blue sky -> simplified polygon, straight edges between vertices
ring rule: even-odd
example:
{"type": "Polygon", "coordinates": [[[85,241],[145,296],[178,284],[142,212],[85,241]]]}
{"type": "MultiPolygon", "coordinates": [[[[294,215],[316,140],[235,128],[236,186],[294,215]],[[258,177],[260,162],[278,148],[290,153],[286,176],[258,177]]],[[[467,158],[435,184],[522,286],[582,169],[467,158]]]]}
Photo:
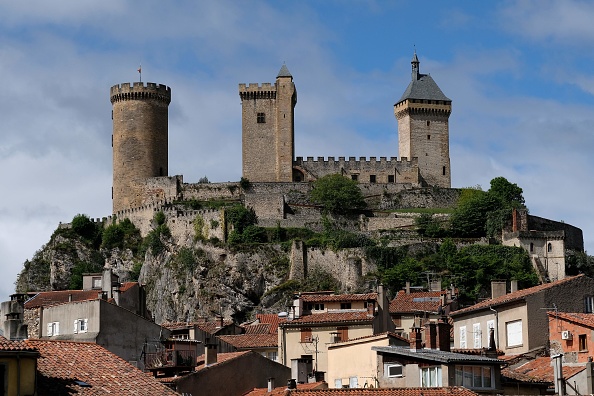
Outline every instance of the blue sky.
{"type": "Polygon", "coordinates": [[[69,222],[78,212],[97,218],[111,214],[111,124],[110,85],[138,80],[137,66],[142,62],[143,80],[170,85],[173,98],[170,108],[170,175],[183,174],[185,182],[195,182],[204,175],[212,181],[238,180],[241,175],[241,111],[237,88],[239,83],[272,82],[284,61],[293,75],[298,92],[296,112],[296,156],[397,156],[397,126],[392,109],[410,81],[410,60],[416,47],[422,73],[429,73],[454,104],[450,121],[452,180],[455,187],[480,185],[486,190],[492,177],[503,176],[522,187],[531,213],[582,227],[587,251],[594,252],[594,210],[591,205],[594,138],[594,3],[585,1],[375,1],[143,1],[109,0],[81,2],[32,0],[0,3],[0,72],[4,78],[0,96],[2,139],[0,143],[0,168],[4,187],[0,202],[0,258],[4,275],[0,280],[0,297],[9,295],[24,261],[45,243],[60,222],[69,222]]]}

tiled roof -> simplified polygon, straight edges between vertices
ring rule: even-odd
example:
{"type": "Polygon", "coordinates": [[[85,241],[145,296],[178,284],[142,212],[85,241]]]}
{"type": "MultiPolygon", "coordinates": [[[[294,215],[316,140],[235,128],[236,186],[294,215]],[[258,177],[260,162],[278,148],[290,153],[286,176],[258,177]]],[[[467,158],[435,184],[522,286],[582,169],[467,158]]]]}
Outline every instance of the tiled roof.
{"type": "Polygon", "coordinates": [[[573,322],[586,327],[594,328],[594,314],[590,313],[577,313],[555,312],[548,312],[549,317],[557,317],[564,320],[573,322]]]}
{"type": "Polygon", "coordinates": [[[9,340],[2,336],[0,336],[0,351],[29,351],[33,352],[37,350],[25,341],[13,341],[9,340]]]}
{"type": "MultiPolygon", "coordinates": [[[[213,334],[219,331],[222,327],[219,327],[220,323],[218,320],[208,322],[204,321],[188,322],[165,322],[160,325],[170,330],[176,330],[183,329],[196,326],[203,331],[210,334],[213,334]]],[[[234,324],[233,320],[223,320],[223,327],[224,327],[234,324]]]]}
{"type": "Polygon", "coordinates": [[[267,323],[258,323],[260,324],[255,324],[243,326],[246,334],[271,334],[270,329],[271,325],[267,323]]]}
{"type": "Polygon", "coordinates": [[[66,303],[70,301],[80,301],[93,300],[98,298],[98,290],[63,290],[59,291],[54,291],[40,292],[30,299],[25,302],[24,308],[27,309],[42,307],[66,303]]]}
{"type": "Polygon", "coordinates": [[[138,282],[125,282],[121,284],[119,289],[120,293],[123,293],[127,291],[131,288],[136,285],[138,285],[138,282]]]}
{"type": "MultiPolygon", "coordinates": [[[[522,382],[553,383],[554,381],[554,370],[551,364],[551,357],[538,357],[518,367],[513,368],[509,367],[503,369],[501,373],[503,378],[509,380],[513,380],[522,382]]],[[[585,366],[571,366],[563,365],[563,376],[565,380],[571,377],[585,369],[585,366]]]]}
{"type": "Polygon", "coordinates": [[[280,327],[288,327],[294,325],[313,324],[317,324],[341,322],[362,322],[364,323],[373,321],[374,317],[366,311],[341,311],[339,312],[326,312],[307,315],[279,324],[280,327]]]}
{"type": "Polygon", "coordinates": [[[395,297],[390,303],[390,313],[412,313],[420,311],[437,313],[438,309],[442,303],[441,296],[446,292],[440,291],[434,291],[428,292],[422,291],[412,292],[407,294],[405,290],[400,290],[395,297]]]}
{"type": "Polygon", "coordinates": [[[572,277],[568,277],[558,281],[543,284],[504,295],[496,298],[483,301],[472,306],[455,311],[450,313],[451,316],[456,316],[460,314],[483,309],[523,299],[528,296],[560,285],[574,281],[583,276],[583,274],[572,277]]]}
{"type": "Polygon", "coordinates": [[[385,333],[374,334],[348,339],[349,340],[335,342],[328,347],[333,347],[338,346],[342,344],[349,344],[355,342],[378,339],[383,339],[381,338],[389,337],[397,339],[406,342],[408,345],[409,340],[395,333],[391,332],[383,332],[385,333]]]}
{"type": "Polygon", "coordinates": [[[256,316],[257,320],[261,323],[266,323],[271,325],[269,329],[270,333],[277,333],[278,331],[278,327],[279,323],[285,322],[287,318],[282,318],[277,315],[279,314],[257,314],[256,316]]]}
{"type": "MultiPolygon", "coordinates": [[[[239,351],[241,352],[219,353],[217,355],[217,362],[210,366],[209,367],[226,362],[227,361],[235,359],[245,354],[253,353],[249,351],[239,351]]],[[[199,371],[206,368],[205,363],[205,355],[200,355],[197,359],[197,365],[194,371],[199,371]]]]}
{"type": "Polygon", "coordinates": [[[38,373],[38,396],[81,394],[88,395],[103,395],[107,394],[120,395],[179,395],[159,382],[97,344],[78,342],[38,340],[27,340],[26,343],[40,352],[37,365],[38,373]]]}
{"type": "Polygon", "coordinates": [[[467,363],[494,364],[504,363],[501,360],[485,356],[469,355],[454,352],[430,349],[411,350],[409,347],[395,346],[373,346],[371,349],[378,352],[401,356],[405,356],[428,361],[444,363],[452,363],[456,362],[467,363]]]}
{"type": "Polygon", "coordinates": [[[285,395],[306,396],[422,396],[476,396],[476,393],[463,387],[449,387],[435,388],[419,387],[417,388],[383,388],[365,389],[359,388],[345,389],[307,390],[296,389],[285,395]]]}
{"type": "Polygon", "coordinates": [[[300,298],[302,302],[341,302],[362,301],[377,300],[377,293],[355,294],[334,294],[330,295],[326,294],[315,294],[301,294],[300,298]]]}
{"type": "Polygon", "coordinates": [[[230,344],[239,349],[249,349],[257,348],[278,347],[278,334],[246,334],[248,333],[240,335],[222,335],[218,338],[230,344]]]}
{"type": "MultiPolygon", "coordinates": [[[[267,388],[255,388],[251,391],[243,395],[246,396],[284,396],[287,391],[287,386],[285,385],[273,389],[272,392],[268,392],[267,388]]],[[[327,383],[323,381],[318,382],[299,384],[297,384],[297,389],[301,390],[322,389],[327,389],[327,383]]]]}

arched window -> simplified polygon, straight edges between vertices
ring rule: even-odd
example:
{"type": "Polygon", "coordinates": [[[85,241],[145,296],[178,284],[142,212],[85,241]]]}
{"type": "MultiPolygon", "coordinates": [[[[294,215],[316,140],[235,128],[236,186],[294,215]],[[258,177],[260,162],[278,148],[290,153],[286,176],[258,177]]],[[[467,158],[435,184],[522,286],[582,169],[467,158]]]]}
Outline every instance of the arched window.
{"type": "Polygon", "coordinates": [[[550,252],[548,253],[552,252],[552,244],[549,242],[547,245],[547,252],[550,252]]]}

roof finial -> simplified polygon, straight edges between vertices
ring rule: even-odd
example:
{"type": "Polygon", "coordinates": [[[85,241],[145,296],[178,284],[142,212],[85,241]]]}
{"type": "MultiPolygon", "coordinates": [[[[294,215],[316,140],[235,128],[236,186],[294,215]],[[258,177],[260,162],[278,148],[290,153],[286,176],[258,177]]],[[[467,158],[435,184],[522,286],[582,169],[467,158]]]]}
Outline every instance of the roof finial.
{"type": "Polygon", "coordinates": [[[419,76],[419,61],[416,52],[416,46],[414,46],[414,52],[413,57],[411,61],[412,68],[412,72],[411,76],[413,81],[414,81],[418,80],[419,76]]]}

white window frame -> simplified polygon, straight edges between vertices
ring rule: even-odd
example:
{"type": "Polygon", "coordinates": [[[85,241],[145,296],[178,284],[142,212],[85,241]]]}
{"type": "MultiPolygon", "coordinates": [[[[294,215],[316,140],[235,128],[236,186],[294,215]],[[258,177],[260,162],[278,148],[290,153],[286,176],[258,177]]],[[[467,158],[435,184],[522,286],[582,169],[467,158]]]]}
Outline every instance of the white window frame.
{"type": "Polygon", "coordinates": [[[432,366],[420,368],[420,387],[442,387],[442,371],[441,366],[432,366]]]}
{"type": "Polygon", "coordinates": [[[462,349],[466,349],[467,347],[467,341],[466,326],[461,326],[459,329],[459,338],[460,348],[462,349]]]}
{"type": "Polygon", "coordinates": [[[89,319],[86,318],[82,319],[78,319],[74,320],[73,327],[73,333],[84,333],[88,332],[88,320],[89,319]]]}
{"type": "Polygon", "coordinates": [[[342,379],[335,379],[334,387],[338,389],[341,389],[342,387],[342,379]]]}
{"type": "Polygon", "coordinates": [[[404,366],[398,363],[385,363],[384,366],[384,373],[385,377],[390,378],[400,378],[404,376],[404,366]],[[400,374],[391,375],[390,373],[390,369],[395,367],[400,367],[400,374]]]}
{"type": "Polygon", "coordinates": [[[358,377],[354,376],[349,378],[349,388],[358,388],[358,377]]]}
{"type": "Polygon", "coordinates": [[[482,335],[480,323],[474,323],[473,326],[473,345],[474,349],[478,349],[482,348],[482,335]]]}
{"type": "Polygon", "coordinates": [[[523,345],[523,330],[522,319],[506,322],[506,346],[509,348],[515,347],[519,347],[523,345]]]}
{"type": "Polygon", "coordinates": [[[482,366],[460,365],[455,365],[455,380],[454,382],[455,386],[463,386],[469,389],[495,389],[494,370],[492,366],[482,366]],[[474,370],[478,368],[481,373],[481,386],[475,386],[474,381],[475,379],[474,374],[474,370]],[[490,384],[490,385],[486,387],[485,383],[488,376],[490,384]],[[488,373],[488,375],[484,375],[488,373]]]}
{"type": "Polygon", "coordinates": [[[594,313],[594,297],[592,296],[585,296],[584,299],[584,313],[594,313]]]}
{"type": "Polygon", "coordinates": [[[59,329],[59,322],[51,322],[47,324],[47,336],[56,336],[60,334],[59,329]]]}

